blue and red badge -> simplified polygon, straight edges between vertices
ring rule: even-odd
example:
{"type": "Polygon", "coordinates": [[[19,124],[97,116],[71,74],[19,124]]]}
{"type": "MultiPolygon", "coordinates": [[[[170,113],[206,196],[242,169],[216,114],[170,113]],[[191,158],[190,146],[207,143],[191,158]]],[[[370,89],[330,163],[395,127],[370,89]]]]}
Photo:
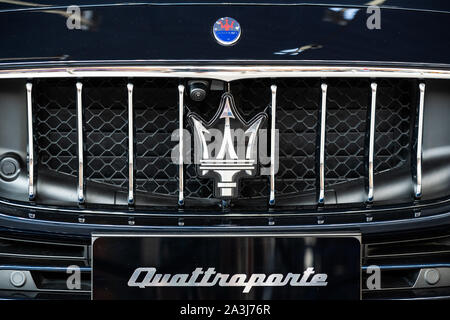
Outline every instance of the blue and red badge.
{"type": "Polygon", "coordinates": [[[241,35],[241,28],[239,23],[235,19],[228,17],[219,18],[215,23],[213,27],[213,34],[217,42],[222,45],[226,46],[230,46],[236,43],[239,39],[241,35]]]}

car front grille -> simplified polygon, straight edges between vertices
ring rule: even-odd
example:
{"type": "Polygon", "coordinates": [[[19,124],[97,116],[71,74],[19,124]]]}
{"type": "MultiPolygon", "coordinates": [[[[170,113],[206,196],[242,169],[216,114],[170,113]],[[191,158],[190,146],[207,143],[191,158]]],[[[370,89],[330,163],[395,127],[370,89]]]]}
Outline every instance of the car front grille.
{"type": "MultiPolygon", "coordinates": [[[[230,89],[235,99],[237,107],[246,120],[267,108],[270,103],[270,85],[274,83],[278,86],[277,103],[277,128],[279,132],[279,170],[275,178],[277,196],[301,195],[315,192],[318,174],[317,161],[321,96],[320,85],[323,80],[316,78],[291,78],[263,79],[232,80],[230,89]]],[[[131,80],[134,85],[135,157],[135,176],[136,192],[176,196],[178,192],[178,166],[171,160],[171,151],[178,141],[172,141],[172,132],[178,128],[178,105],[177,86],[181,80],[166,78],[139,78],[131,80]]],[[[83,102],[85,174],[85,180],[100,183],[126,190],[128,183],[128,105],[126,85],[130,80],[125,78],[83,78],[83,102]]],[[[327,188],[354,180],[364,180],[367,176],[367,162],[368,116],[371,94],[370,79],[348,78],[334,78],[328,80],[326,131],[326,148],[325,183],[327,188]]],[[[35,79],[33,90],[33,111],[35,115],[35,134],[37,161],[39,167],[37,180],[42,169],[76,177],[78,172],[77,140],[76,79],[62,79],[35,79]]],[[[414,99],[417,94],[417,81],[400,79],[377,79],[378,86],[376,111],[374,174],[401,167],[410,168],[411,144],[416,108],[414,99]]],[[[212,198],[214,185],[211,180],[199,178],[194,165],[186,165],[185,192],[187,198],[212,198]]],[[[251,179],[242,179],[239,198],[243,199],[254,198],[267,199],[269,191],[269,181],[266,175],[251,179]]],[[[209,120],[217,110],[223,91],[210,91],[206,101],[194,102],[186,98],[186,106],[209,120]]]]}

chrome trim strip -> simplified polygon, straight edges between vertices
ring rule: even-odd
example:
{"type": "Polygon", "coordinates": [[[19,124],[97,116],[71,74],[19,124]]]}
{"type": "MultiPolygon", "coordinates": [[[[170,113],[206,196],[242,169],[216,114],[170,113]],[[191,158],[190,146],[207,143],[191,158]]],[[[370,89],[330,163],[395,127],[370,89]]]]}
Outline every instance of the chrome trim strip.
{"type": "Polygon", "coordinates": [[[321,111],[320,134],[320,144],[319,167],[319,194],[318,203],[323,205],[325,194],[325,174],[324,170],[325,162],[325,146],[326,124],[326,108],[327,88],[327,84],[323,83],[321,84],[322,98],[321,111]]]}
{"type": "Polygon", "coordinates": [[[10,69],[0,70],[0,79],[5,78],[23,78],[30,79],[34,78],[65,77],[75,78],[84,77],[155,77],[219,79],[227,82],[242,79],[266,77],[327,77],[390,78],[409,78],[432,79],[450,79],[450,70],[409,68],[379,67],[367,67],[325,66],[210,66],[204,67],[192,65],[184,66],[108,66],[86,67],[64,67],[20,69],[12,70],[10,69]]]}
{"type": "Polygon", "coordinates": [[[81,205],[85,201],[84,186],[84,157],[83,152],[84,154],[83,137],[83,129],[82,106],[82,85],[81,81],[76,83],[77,95],[77,125],[78,147],[78,201],[81,205]]]}
{"type": "Polygon", "coordinates": [[[271,155],[270,178],[270,195],[269,204],[274,206],[275,202],[275,161],[276,161],[275,157],[275,153],[276,125],[276,99],[277,85],[271,85],[271,95],[272,99],[271,104],[271,155]]]}
{"type": "Polygon", "coordinates": [[[32,100],[32,83],[26,83],[27,99],[27,111],[28,133],[28,194],[29,200],[33,200],[35,197],[34,174],[34,152],[33,129],[33,123],[32,100]]]}
{"type": "Polygon", "coordinates": [[[184,202],[184,160],[183,156],[184,148],[184,136],[183,132],[184,128],[184,120],[183,122],[184,114],[184,94],[185,86],[180,84],[178,87],[179,99],[179,195],[178,204],[183,206],[184,202]]]}
{"type": "Polygon", "coordinates": [[[418,126],[417,147],[416,180],[416,187],[415,194],[416,198],[420,198],[422,194],[422,151],[423,129],[423,119],[424,105],[425,87],[425,83],[419,83],[420,97],[419,105],[418,122],[418,126]]]}
{"type": "Polygon", "coordinates": [[[368,171],[368,183],[369,185],[367,199],[368,202],[372,202],[374,194],[374,181],[373,183],[374,175],[374,148],[375,132],[376,110],[376,101],[377,87],[377,83],[371,83],[371,89],[372,93],[371,100],[370,123],[369,136],[369,148],[368,171]]]}
{"type": "Polygon", "coordinates": [[[128,96],[128,157],[128,162],[129,178],[128,176],[129,181],[128,186],[128,204],[130,205],[134,204],[134,123],[133,100],[133,86],[132,82],[127,84],[128,96]]]}

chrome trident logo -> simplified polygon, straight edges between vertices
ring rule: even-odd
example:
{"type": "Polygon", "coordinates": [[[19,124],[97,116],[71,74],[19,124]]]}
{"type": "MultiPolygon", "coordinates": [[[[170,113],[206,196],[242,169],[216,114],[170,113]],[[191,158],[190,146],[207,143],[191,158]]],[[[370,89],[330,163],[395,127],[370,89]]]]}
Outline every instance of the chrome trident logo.
{"type": "MultiPolygon", "coordinates": [[[[229,93],[223,93],[219,108],[214,117],[207,124],[199,115],[190,112],[187,116],[191,123],[194,131],[195,141],[196,163],[199,163],[198,168],[200,177],[208,177],[216,180],[215,197],[226,199],[237,197],[238,179],[245,176],[254,176],[258,168],[257,159],[258,131],[267,118],[267,113],[261,113],[255,116],[251,121],[247,122],[240,116],[235,106],[233,96],[229,93]],[[221,138],[221,142],[216,142],[217,148],[212,147],[208,148],[207,141],[207,137],[211,138],[211,130],[219,130],[221,138]]],[[[217,138],[217,133],[213,136],[217,138]]]]}

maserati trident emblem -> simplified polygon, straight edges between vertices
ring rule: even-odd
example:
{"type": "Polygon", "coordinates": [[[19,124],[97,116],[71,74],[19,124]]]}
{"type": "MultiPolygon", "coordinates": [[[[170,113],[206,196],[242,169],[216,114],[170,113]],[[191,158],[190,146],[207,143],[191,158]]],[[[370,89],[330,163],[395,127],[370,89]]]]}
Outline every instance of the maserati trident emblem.
{"type": "Polygon", "coordinates": [[[223,93],[219,108],[213,118],[207,123],[198,115],[191,112],[187,116],[194,130],[195,142],[196,161],[198,170],[200,176],[215,179],[215,194],[216,198],[229,199],[237,197],[238,182],[241,177],[248,176],[255,176],[258,169],[257,153],[258,139],[258,132],[261,127],[267,118],[267,113],[260,113],[247,123],[238,112],[234,102],[233,96],[229,93],[223,93]],[[213,130],[219,131],[220,135],[214,135],[215,138],[220,137],[222,141],[216,141],[217,148],[208,148],[207,141],[207,137],[211,137],[213,130]]]}
{"type": "Polygon", "coordinates": [[[241,28],[239,23],[235,19],[228,17],[219,18],[215,23],[213,27],[213,34],[217,42],[222,45],[226,46],[230,46],[236,43],[239,39],[241,35],[241,28]]]}

